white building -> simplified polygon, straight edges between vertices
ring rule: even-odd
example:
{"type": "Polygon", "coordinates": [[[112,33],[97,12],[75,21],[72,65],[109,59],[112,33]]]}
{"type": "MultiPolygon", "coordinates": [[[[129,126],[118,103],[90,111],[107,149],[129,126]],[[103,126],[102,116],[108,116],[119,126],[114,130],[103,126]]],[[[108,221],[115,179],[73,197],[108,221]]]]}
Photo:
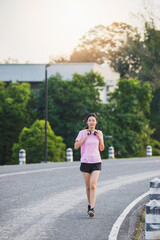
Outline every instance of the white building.
{"type": "MultiPolygon", "coordinates": [[[[105,81],[106,85],[103,90],[103,91],[100,92],[100,96],[103,102],[106,103],[107,101],[107,92],[111,92],[115,89],[117,81],[119,78],[119,74],[115,72],[106,64],[99,65],[95,63],[56,63],[47,68],[48,70],[48,79],[51,75],[55,75],[57,72],[61,74],[64,80],[71,80],[74,73],[76,72],[80,74],[83,74],[92,70],[95,72],[97,72],[103,76],[105,81]]],[[[0,64],[0,81],[8,82],[29,82],[31,85],[31,89],[35,89],[39,88],[40,83],[45,79],[45,64],[0,64]]]]}

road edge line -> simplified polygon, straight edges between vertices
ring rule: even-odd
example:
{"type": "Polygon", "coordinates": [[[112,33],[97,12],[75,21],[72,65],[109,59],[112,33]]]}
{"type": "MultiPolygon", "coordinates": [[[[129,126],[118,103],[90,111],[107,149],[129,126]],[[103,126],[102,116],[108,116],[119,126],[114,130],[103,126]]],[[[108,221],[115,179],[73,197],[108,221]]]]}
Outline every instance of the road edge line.
{"type": "Polygon", "coordinates": [[[115,223],[114,223],[110,233],[108,237],[108,240],[117,240],[117,237],[121,226],[124,220],[133,207],[140,201],[148,195],[149,195],[149,191],[147,191],[147,192],[143,194],[130,203],[124,210],[120,216],[118,218],[115,223]]]}
{"type": "Polygon", "coordinates": [[[11,176],[20,175],[34,173],[44,172],[46,171],[59,170],[67,168],[78,168],[78,166],[69,166],[65,167],[61,167],[49,168],[41,169],[31,170],[25,171],[9,173],[0,174],[0,178],[11,176]]]}

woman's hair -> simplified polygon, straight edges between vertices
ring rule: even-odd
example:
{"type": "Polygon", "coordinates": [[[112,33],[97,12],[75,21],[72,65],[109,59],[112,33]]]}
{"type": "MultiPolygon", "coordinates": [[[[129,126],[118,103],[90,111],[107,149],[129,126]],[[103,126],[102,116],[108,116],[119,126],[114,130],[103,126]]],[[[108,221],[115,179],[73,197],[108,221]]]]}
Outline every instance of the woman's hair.
{"type": "MultiPolygon", "coordinates": [[[[83,121],[83,122],[87,122],[88,118],[92,116],[96,118],[97,123],[98,122],[97,117],[95,113],[89,113],[85,118],[83,121]]],[[[87,126],[82,129],[88,129],[88,124],[87,126]]]]}

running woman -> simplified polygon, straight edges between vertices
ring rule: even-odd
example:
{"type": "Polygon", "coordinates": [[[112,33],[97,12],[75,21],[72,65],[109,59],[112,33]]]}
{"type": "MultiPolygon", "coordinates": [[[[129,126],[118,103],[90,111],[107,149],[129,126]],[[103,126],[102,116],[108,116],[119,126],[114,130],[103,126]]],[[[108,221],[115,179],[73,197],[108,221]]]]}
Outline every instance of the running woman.
{"type": "Polygon", "coordinates": [[[98,130],[96,130],[97,118],[96,114],[94,113],[89,113],[85,119],[84,122],[88,123],[87,124],[87,125],[84,129],[80,131],[75,141],[74,147],[76,151],[80,146],[81,148],[81,162],[80,169],[83,175],[85,181],[86,187],[86,191],[88,202],[88,214],[91,218],[95,215],[94,207],[96,199],[96,186],[97,182],[101,169],[101,158],[99,150],[102,151],[104,150],[104,146],[103,137],[102,131],[98,130]]]}

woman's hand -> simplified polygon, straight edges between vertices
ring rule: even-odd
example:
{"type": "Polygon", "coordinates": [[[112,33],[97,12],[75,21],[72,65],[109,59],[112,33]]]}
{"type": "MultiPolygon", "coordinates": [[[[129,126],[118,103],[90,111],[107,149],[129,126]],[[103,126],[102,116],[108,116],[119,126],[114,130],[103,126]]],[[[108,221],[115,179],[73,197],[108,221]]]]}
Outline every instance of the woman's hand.
{"type": "Polygon", "coordinates": [[[96,134],[99,138],[99,140],[102,140],[102,138],[101,134],[99,130],[94,130],[98,133],[96,134]]]}
{"type": "Polygon", "coordinates": [[[85,137],[87,138],[90,134],[90,130],[89,129],[85,129],[87,130],[85,133],[85,137]]]}
{"type": "Polygon", "coordinates": [[[99,142],[100,140],[99,145],[100,151],[103,151],[104,149],[104,145],[103,141],[102,136],[99,130],[95,130],[97,133],[98,138],[99,136],[99,142]]]}

